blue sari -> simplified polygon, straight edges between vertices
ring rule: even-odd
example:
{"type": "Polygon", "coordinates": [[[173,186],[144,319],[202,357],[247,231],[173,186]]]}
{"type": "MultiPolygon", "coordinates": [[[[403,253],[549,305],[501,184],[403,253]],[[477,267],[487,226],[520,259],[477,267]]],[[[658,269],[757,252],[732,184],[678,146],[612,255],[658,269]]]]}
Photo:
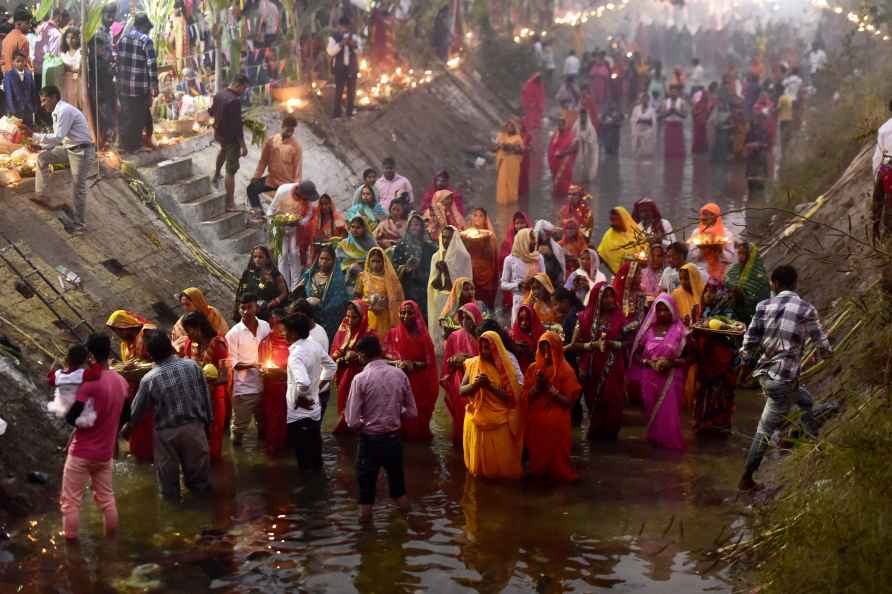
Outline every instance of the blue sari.
{"type": "Polygon", "coordinates": [[[327,284],[323,286],[316,284],[313,279],[318,269],[318,260],[309,269],[304,272],[301,282],[306,298],[317,298],[320,302],[316,307],[318,314],[318,322],[326,331],[330,345],[345,314],[347,304],[350,300],[344,275],[337,260],[335,263],[327,284]]]}
{"type": "Polygon", "coordinates": [[[373,186],[360,185],[354,193],[352,206],[346,211],[345,216],[346,220],[350,221],[357,216],[361,216],[368,222],[370,227],[374,228],[379,222],[387,218],[387,214],[381,206],[377,192],[373,186]],[[362,202],[361,197],[362,191],[366,186],[370,189],[374,197],[374,203],[371,207],[362,202]]]}

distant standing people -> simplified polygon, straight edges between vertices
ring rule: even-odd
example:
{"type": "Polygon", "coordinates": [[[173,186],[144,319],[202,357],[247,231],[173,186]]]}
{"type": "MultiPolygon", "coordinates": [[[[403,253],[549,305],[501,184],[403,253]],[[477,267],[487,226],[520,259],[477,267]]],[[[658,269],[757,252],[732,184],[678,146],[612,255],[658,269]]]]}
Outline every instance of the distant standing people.
{"type": "Polygon", "coordinates": [[[360,431],[356,473],[359,488],[360,520],[367,521],[371,519],[379,470],[383,467],[387,474],[390,495],[403,511],[407,511],[409,505],[405,487],[402,446],[400,434],[403,418],[411,419],[417,417],[417,409],[409,380],[403,371],[391,365],[385,360],[380,342],[376,336],[371,335],[360,338],[356,347],[366,364],[364,370],[353,378],[345,410],[346,423],[352,429],[360,431]]]}
{"type": "Polygon", "coordinates": [[[73,106],[62,100],[59,89],[51,85],[39,90],[40,102],[44,110],[52,115],[53,131],[45,134],[37,133],[33,135],[32,141],[44,149],[38,154],[35,184],[35,191],[38,196],[42,196],[46,189],[49,166],[54,163],[69,163],[72,181],[72,210],[69,231],[80,232],[85,231],[86,191],[87,176],[96,158],[96,152],[91,133],[85,115],[73,106]]]}
{"type": "Polygon", "coordinates": [[[110,28],[114,22],[117,9],[113,2],[102,8],[101,22],[94,35],[88,43],[88,59],[91,66],[88,70],[88,84],[87,89],[90,99],[94,125],[96,128],[97,142],[101,148],[109,143],[114,134],[115,124],[114,125],[117,92],[114,83],[115,59],[114,48],[110,28]]]}
{"type": "Polygon", "coordinates": [[[118,142],[121,150],[125,152],[134,152],[143,146],[151,147],[152,118],[150,109],[153,97],[157,97],[159,90],[156,53],[153,42],[149,34],[153,26],[145,14],[140,13],[135,16],[133,27],[119,39],[116,46],[118,95],[120,106],[118,129],[118,142]]]}
{"type": "Polygon", "coordinates": [[[209,448],[207,434],[213,420],[211,398],[207,381],[200,367],[192,359],[178,357],[167,335],[153,330],[146,338],[146,347],[154,366],[142,379],[132,403],[130,421],[121,428],[121,436],[126,439],[132,430],[152,407],[154,414],[154,466],[161,494],[166,498],[177,499],[180,495],[180,473],[181,469],[186,486],[192,493],[201,494],[209,491],[209,448]]]}
{"type": "Polygon", "coordinates": [[[760,302],[748,328],[740,351],[744,367],[739,374],[743,378],[749,369],[755,369],[753,377],[758,378],[766,403],[748,454],[744,473],[739,485],[740,490],[754,490],[760,486],[752,479],[760,465],[772,434],[784,424],[794,404],[801,410],[800,421],[807,436],[813,439],[817,437],[817,426],[812,413],[813,398],[800,381],[802,355],[808,337],[817,348],[812,359],[831,357],[832,347],[820,323],[817,311],[814,306],[800,298],[796,292],[798,277],[797,271],[792,266],[781,265],[772,272],[770,280],[774,297],[760,302]]]}
{"type": "Polygon", "coordinates": [[[32,17],[30,12],[24,5],[20,5],[15,9],[13,19],[13,29],[3,39],[2,44],[0,44],[0,67],[4,74],[14,68],[14,60],[13,56],[16,51],[20,52],[24,55],[26,66],[31,68],[30,57],[30,45],[27,36],[31,26],[32,17]]]}
{"type": "Polygon", "coordinates": [[[389,212],[391,202],[395,199],[405,195],[406,202],[410,210],[415,207],[413,187],[407,178],[401,175],[396,172],[396,160],[392,157],[388,156],[383,159],[382,164],[383,175],[375,181],[374,188],[379,198],[381,206],[384,210],[389,212]]]}
{"type": "Polygon", "coordinates": [[[684,135],[684,122],[688,115],[686,103],[680,95],[681,87],[676,84],[669,87],[669,95],[661,106],[659,117],[664,123],[664,158],[685,158],[686,154],[684,135]]]}
{"type": "Polygon", "coordinates": [[[81,92],[79,83],[81,60],[80,31],[77,27],[71,26],[66,28],[61,44],[61,56],[64,66],[64,72],[62,93],[65,100],[82,110],[81,92]]]}
{"type": "Polygon", "coordinates": [[[6,113],[21,119],[25,126],[31,129],[34,125],[34,107],[35,83],[32,73],[26,66],[25,55],[20,51],[16,50],[13,55],[13,68],[7,71],[3,77],[3,85],[6,113]]]}
{"type": "Polygon", "coordinates": [[[563,74],[565,77],[570,76],[577,77],[579,73],[581,64],[580,60],[576,55],[575,50],[571,49],[564,62],[563,74]]]}
{"type": "Polygon", "coordinates": [[[288,114],[283,117],[281,132],[268,139],[264,145],[254,176],[246,190],[253,217],[257,219],[264,219],[260,201],[260,194],[275,190],[283,184],[300,182],[302,175],[302,148],[294,135],[298,124],[297,119],[292,115],[288,114]],[[268,169],[268,175],[263,175],[268,169]]]}
{"type": "Polygon", "coordinates": [[[348,118],[352,117],[355,103],[357,77],[359,70],[359,53],[361,49],[361,40],[351,29],[351,23],[348,17],[342,16],[339,21],[339,29],[329,37],[326,51],[332,60],[332,67],[335,78],[335,92],[333,118],[339,118],[342,114],[342,98],[345,87],[347,92],[346,105],[346,114],[348,118]]]}
{"type": "Polygon", "coordinates": [[[496,163],[497,177],[496,200],[498,204],[509,204],[516,203],[519,198],[519,187],[524,148],[524,142],[515,120],[509,120],[504,125],[502,131],[498,134],[496,142],[496,163]]]}
{"type": "Polygon", "coordinates": [[[239,74],[229,86],[215,95],[211,107],[208,112],[214,119],[215,139],[220,146],[215,165],[215,170],[212,181],[215,185],[219,184],[222,169],[225,163],[225,171],[226,211],[236,211],[234,198],[235,182],[235,175],[239,169],[239,158],[247,155],[247,148],[244,138],[244,131],[241,110],[241,96],[249,86],[249,80],[247,76],[239,74]]]}
{"type": "Polygon", "coordinates": [[[93,334],[88,339],[86,345],[101,370],[98,380],[83,383],[78,390],[75,401],[66,414],[66,421],[75,428],[71,438],[64,468],[60,497],[64,535],[67,540],[76,540],[78,536],[80,506],[86,486],[89,480],[97,507],[103,512],[106,536],[115,534],[118,523],[118,515],[112,485],[113,460],[119,420],[128,394],[128,383],[119,374],[107,368],[111,353],[111,341],[106,334],[93,334]],[[89,428],[75,425],[87,401],[92,401],[96,419],[89,428]]]}
{"type": "Polygon", "coordinates": [[[631,119],[631,138],[635,157],[639,159],[649,159],[655,156],[657,140],[657,116],[656,109],[652,106],[649,95],[645,92],[640,95],[639,102],[632,110],[631,119]]]}

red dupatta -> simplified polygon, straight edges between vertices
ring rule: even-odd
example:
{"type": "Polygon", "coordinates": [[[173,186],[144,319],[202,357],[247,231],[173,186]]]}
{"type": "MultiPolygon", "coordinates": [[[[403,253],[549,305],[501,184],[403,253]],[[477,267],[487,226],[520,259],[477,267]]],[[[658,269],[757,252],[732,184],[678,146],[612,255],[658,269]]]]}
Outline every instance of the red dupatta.
{"type": "Polygon", "coordinates": [[[523,118],[524,124],[528,130],[532,131],[541,127],[542,118],[545,110],[545,93],[544,86],[541,79],[541,73],[537,72],[530,77],[523,85],[521,92],[521,104],[524,115],[523,118]]]}
{"type": "Polygon", "coordinates": [[[606,290],[613,291],[616,298],[616,290],[605,282],[599,282],[591,289],[586,307],[578,316],[579,324],[579,331],[578,340],[587,342],[601,338],[592,336],[592,327],[596,320],[603,324],[606,320],[607,330],[607,340],[618,339],[621,335],[624,321],[620,305],[617,302],[617,307],[608,316],[605,321],[602,315],[601,306],[606,290]]]}
{"type": "Polygon", "coordinates": [[[449,174],[447,170],[442,170],[435,175],[430,189],[425,193],[419,212],[426,212],[432,205],[435,194],[442,190],[447,190],[452,193],[454,205],[463,217],[465,214],[465,209],[463,197],[460,193],[448,183],[449,179],[449,174]],[[447,180],[447,187],[438,189],[436,183],[437,177],[445,177],[447,180]]]}
{"type": "Polygon", "coordinates": [[[509,334],[511,339],[518,345],[522,345],[521,353],[518,360],[522,373],[533,362],[535,355],[538,342],[540,338],[545,331],[545,328],[535,310],[530,305],[524,304],[519,307],[518,312],[509,334]],[[530,328],[529,332],[524,332],[520,326],[520,312],[525,309],[528,311],[530,322],[530,328]]]}

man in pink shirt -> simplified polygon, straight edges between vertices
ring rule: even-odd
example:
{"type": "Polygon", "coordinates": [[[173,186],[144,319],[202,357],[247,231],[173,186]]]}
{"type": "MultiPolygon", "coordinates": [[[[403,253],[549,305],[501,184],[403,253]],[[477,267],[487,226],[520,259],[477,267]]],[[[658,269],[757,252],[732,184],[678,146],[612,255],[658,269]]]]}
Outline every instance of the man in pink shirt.
{"type": "Polygon", "coordinates": [[[409,380],[403,371],[390,365],[383,357],[382,348],[377,336],[372,335],[361,338],[356,348],[366,362],[365,368],[353,378],[345,410],[345,419],[349,428],[360,431],[356,473],[359,487],[360,511],[360,521],[365,522],[371,519],[379,470],[383,467],[387,474],[390,495],[397,503],[402,511],[408,511],[409,504],[405,489],[402,448],[400,433],[402,417],[413,418],[417,417],[417,409],[409,380]]]}
{"type": "Polygon", "coordinates": [[[378,195],[381,205],[385,212],[389,212],[390,203],[403,194],[407,194],[406,203],[410,205],[410,208],[414,206],[414,201],[413,188],[407,178],[396,173],[396,163],[394,157],[385,157],[382,162],[383,170],[383,176],[375,181],[375,189],[378,195]]]}
{"type": "Polygon", "coordinates": [[[79,513],[85,488],[90,482],[96,504],[104,516],[106,536],[112,536],[117,529],[118,515],[112,485],[113,458],[121,413],[128,394],[128,385],[122,376],[108,368],[108,362],[111,352],[111,341],[106,334],[93,334],[88,338],[86,346],[101,369],[99,380],[84,382],[77,393],[75,402],[66,415],[66,421],[75,428],[64,467],[60,500],[65,538],[72,541],[78,539],[79,513]],[[84,408],[86,402],[92,399],[97,418],[91,427],[78,427],[74,424],[84,408]]]}

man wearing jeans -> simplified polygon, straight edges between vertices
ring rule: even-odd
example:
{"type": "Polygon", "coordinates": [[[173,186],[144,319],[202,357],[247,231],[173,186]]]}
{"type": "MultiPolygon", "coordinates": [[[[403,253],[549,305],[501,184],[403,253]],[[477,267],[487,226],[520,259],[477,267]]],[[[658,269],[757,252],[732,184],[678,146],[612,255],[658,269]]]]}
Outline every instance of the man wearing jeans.
{"type": "Polygon", "coordinates": [[[772,433],[783,425],[795,403],[801,410],[801,422],[807,435],[812,438],[817,438],[817,427],[812,413],[813,401],[808,391],[799,384],[800,364],[806,338],[810,338],[817,348],[816,355],[825,358],[832,354],[831,345],[821,326],[816,309],[795,293],[798,277],[795,267],[783,265],[776,268],[771,275],[772,292],[776,295],[759,303],[745,336],[741,350],[743,362],[742,377],[752,367],[756,357],[760,355],[753,376],[759,379],[766,402],[747,459],[744,473],[739,485],[740,490],[753,490],[760,487],[752,478],[760,465],[772,433]]]}
{"type": "Polygon", "coordinates": [[[66,415],[66,422],[75,427],[64,468],[60,500],[63,517],[64,536],[68,540],[76,540],[78,536],[80,506],[86,486],[90,482],[96,504],[103,514],[106,535],[113,535],[117,528],[118,516],[112,484],[113,458],[119,420],[129,390],[126,380],[116,372],[108,368],[108,361],[111,355],[111,342],[108,336],[103,334],[92,334],[85,343],[101,370],[99,379],[83,383],[78,390],[75,401],[66,415]],[[76,422],[88,401],[92,401],[96,414],[96,420],[91,427],[77,427],[76,422]]]}
{"type": "Polygon", "coordinates": [[[364,370],[355,376],[350,389],[345,411],[345,419],[350,429],[360,429],[356,476],[359,484],[360,521],[364,522],[371,519],[378,473],[382,467],[387,474],[390,495],[404,512],[408,510],[408,500],[405,488],[401,436],[402,417],[413,418],[417,416],[417,409],[409,380],[403,371],[392,366],[384,359],[381,346],[377,336],[365,336],[357,343],[357,350],[366,362],[364,370]]]}
{"type": "Polygon", "coordinates": [[[337,365],[319,344],[310,337],[312,322],[308,317],[300,313],[286,317],[283,321],[286,331],[286,338],[290,344],[287,371],[286,401],[287,405],[287,436],[289,445],[294,448],[300,471],[318,472],[322,470],[321,442],[321,431],[322,411],[319,395],[320,386],[324,376],[332,377],[337,369],[337,365]]]}
{"type": "Polygon", "coordinates": [[[84,114],[72,105],[62,100],[60,90],[54,86],[46,86],[39,92],[41,107],[52,114],[53,132],[44,134],[34,133],[33,140],[36,144],[46,148],[40,152],[37,158],[38,167],[36,172],[35,189],[38,198],[44,198],[50,164],[69,162],[72,180],[72,208],[67,227],[71,232],[81,232],[85,231],[86,188],[87,176],[96,159],[95,144],[84,114]]]}

